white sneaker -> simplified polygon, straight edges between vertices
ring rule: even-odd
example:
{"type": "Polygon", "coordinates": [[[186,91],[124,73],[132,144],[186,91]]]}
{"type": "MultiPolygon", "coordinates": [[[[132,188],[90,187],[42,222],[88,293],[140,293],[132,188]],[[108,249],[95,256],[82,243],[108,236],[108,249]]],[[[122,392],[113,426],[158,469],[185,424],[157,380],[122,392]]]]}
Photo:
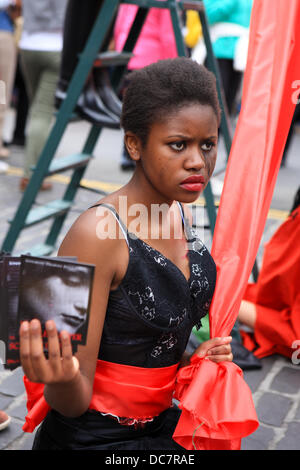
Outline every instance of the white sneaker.
{"type": "Polygon", "coordinates": [[[5,162],[0,161],[0,173],[6,173],[8,171],[9,167],[9,165],[5,162]]]}
{"type": "Polygon", "coordinates": [[[212,177],[210,181],[213,194],[217,196],[221,196],[223,188],[223,182],[219,180],[215,177],[212,177]]]}

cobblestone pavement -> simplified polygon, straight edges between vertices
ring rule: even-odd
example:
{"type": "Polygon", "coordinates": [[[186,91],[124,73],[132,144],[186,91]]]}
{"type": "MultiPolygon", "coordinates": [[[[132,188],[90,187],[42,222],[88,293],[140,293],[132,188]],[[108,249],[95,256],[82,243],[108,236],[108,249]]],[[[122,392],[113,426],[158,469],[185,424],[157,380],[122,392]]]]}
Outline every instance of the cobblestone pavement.
{"type": "MultiPolygon", "coordinates": [[[[252,391],[260,425],[257,431],[243,440],[242,450],[300,450],[300,371],[298,366],[292,364],[291,360],[278,356],[272,356],[262,360],[262,370],[244,372],[244,376],[252,391]]],[[[12,418],[9,427],[0,432],[0,449],[11,450],[30,450],[35,435],[23,433],[22,428],[26,411],[26,404],[21,367],[12,372],[5,370],[0,363],[0,408],[6,411],[12,418]]],[[[87,180],[95,187],[102,187],[108,191],[112,190],[118,185],[127,181],[130,175],[119,170],[119,159],[121,150],[122,132],[104,130],[95,149],[95,160],[91,163],[86,175],[87,180]]],[[[299,157],[300,135],[296,134],[294,139],[286,168],[280,170],[272,203],[273,215],[268,219],[257,258],[260,265],[264,242],[269,239],[279,225],[290,208],[293,196],[300,183],[300,161],[299,157]]],[[[0,242],[1,244],[8,227],[7,220],[12,217],[21,197],[18,188],[18,183],[22,168],[23,149],[12,147],[12,154],[9,162],[11,166],[9,173],[5,175],[0,175],[0,242]]],[[[75,123],[70,125],[58,150],[58,156],[77,151],[82,147],[83,139],[87,132],[87,125],[83,123],[75,123]]],[[[43,241],[48,229],[47,223],[27,230],[23,233],[17,246],[20,251],[24,251],[37,242],[43,241]]],[[[75,205],[68,218],[60,239],[80,212],[100,198],[96,194],[80,190],[75,205]]],[[[39,194],[36,202],[41,203],[51,198],[55,199],[65,188],[66,177],[58,177],[53,180],[54,187],[52,192],[39,194]]],[[[220,145],[219,167],[225,157],[220,145]]],[[[205,243],[209,245],[209,235],[206,235],[205,243]]],[[[9,134],[9,123],[7,127],[9,134]]]]}

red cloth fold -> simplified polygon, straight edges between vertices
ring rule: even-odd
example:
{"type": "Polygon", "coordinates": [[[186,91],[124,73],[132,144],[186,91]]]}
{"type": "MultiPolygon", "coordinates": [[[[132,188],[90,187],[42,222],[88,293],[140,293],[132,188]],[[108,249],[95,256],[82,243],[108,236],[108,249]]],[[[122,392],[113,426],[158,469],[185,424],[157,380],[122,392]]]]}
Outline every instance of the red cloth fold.
{"type": "Polygon", "coordinates": [[[240,446],[240,438],[249,435],[257,426],[257,421],[251,406],[244,410],[245,403],[252,401],[251,392],[247,385],[243,381],[243,374],[241,369],[235,364],[231,362],[223,362],[218,364],[194,355],[189,366],[179,369],[177,377],[175,396],[180,402],[180,407],[183,411],[176,430],[176,440],[184,447],[189,450],[206,450],[218,448],[220,450],[238,450],[240,446]],[[242,386],[244,396],[239,395],[242,386]]]}
{"type": "Polygon", "coordinates": [[[28,412],[25,418],[25,422],[22,429],[25,432],[31,433],[44,419],[50,410],[50,406],[49,406],[44,398],[44,384],[31,382],[26,376],[23,377],[24,383],[27,396],[27,408],[28,412]]]}
{"type": "MultiPolygon", "coordinates": [[[[231,331],[237,317],[240,304],[254,264],[270,205],[283,151],[295,108],[295,88],[294,83],[300,72],[300,2],[296,0],[285,0],[254,0],[250,25],[250,33],[247,66],[244,76],[242,106],[228,162],[212,245],[212,254],[217,266],[217,282],[210,313],[210,333],[212,337],[227,336],[231,331]]],[[[192,435],[196,434],[198,448],[211,449],[238,448],[238,439],[254,431],[259,426],[251,394],[238,369],[229,363],[214,365],[202,360],[198,367],[194,369],[191,381],[182,394],[182,414],[172,438],[188,449],[193,449],[192,435]]],[[[185,372],[180,370],[178,378],[185,372]]]]}

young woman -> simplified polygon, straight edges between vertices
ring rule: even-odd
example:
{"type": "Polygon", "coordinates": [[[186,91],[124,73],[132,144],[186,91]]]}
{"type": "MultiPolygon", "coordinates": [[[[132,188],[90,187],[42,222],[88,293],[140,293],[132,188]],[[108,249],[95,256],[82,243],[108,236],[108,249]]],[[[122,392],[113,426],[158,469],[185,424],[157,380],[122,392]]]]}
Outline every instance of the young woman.
{"type": "MultiPolygon", "coordinates": [[[[38,431],[34,449],[179,449],[172,437],[181,410],[171,404],[178,368],[189,363],[189,358],[184,352],[192,327],[196,324],[201,327],[201,318],[207,313],[213,295],[216,277],[215,263],[204,245],[192,232],[190,214],[184,205],[193,202],[207,185],[215,166],[220,112],[214,76],[203,67],[187,58],[177,58],[158,62],[134,72],[123,102],[122,124],[125,134],[125,143],[131,157],[136,163],[136,169],[129,183],[84,212],[70,229],[59,250],[61,256],[77,256],[79,261],[95,264],[95,273],[87,345],[79,348],[76,357],[72,357],[69,335],[60,331],[61,351],[59,345],[59,336],[53,321],[46,322],[49,341],[49,359],[43,356],[40,324],[37,319],[22,324],[20,329],[21,359],[27,383],[39,382],[45,385],[43,391],[45,402],[51,408],[38,431]]],[[[232,360],[230,344],[231,337],[210,339],[199,346],[195,353],[216,362],[232,360]]]]}

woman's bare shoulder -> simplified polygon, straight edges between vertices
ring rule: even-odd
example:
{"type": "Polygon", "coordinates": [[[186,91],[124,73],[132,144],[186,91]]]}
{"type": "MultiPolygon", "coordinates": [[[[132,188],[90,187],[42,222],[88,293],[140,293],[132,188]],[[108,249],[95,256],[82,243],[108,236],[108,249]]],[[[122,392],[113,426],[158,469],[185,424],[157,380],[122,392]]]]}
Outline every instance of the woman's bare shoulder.
{"type": "Polygon", "coordinates": [[[125,237],[119,229],[119,225],[112,211],[103,206],[89,208],[79,216],[73,224],[66,235],[59,249],[59,255],[77,256],[80,261],[90,261],[91,258],[95,260],[100,259],[110,253],[115,253],[120,245],[120,239],[125,237]]]}

